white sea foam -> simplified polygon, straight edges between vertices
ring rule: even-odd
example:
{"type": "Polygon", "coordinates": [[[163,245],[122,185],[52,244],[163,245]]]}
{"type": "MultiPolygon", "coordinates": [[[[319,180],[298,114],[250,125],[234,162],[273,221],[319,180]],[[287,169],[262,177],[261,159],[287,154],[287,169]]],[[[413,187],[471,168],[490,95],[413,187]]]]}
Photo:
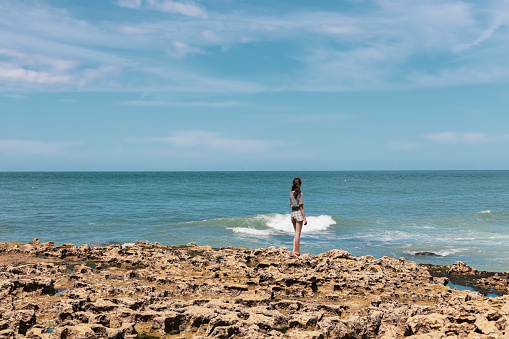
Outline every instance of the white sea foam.
{"type": "Polygon", "coordinates": [[[436,229],[436,227],[434,226],[425,225],[423,226],[419,226],[416,228],[423,229],[436,229]]]}
{"type": "MultiPolygon", "coordinates": [[[[293,224],[292,226],[290,214],[267,214],[239,220],[230,219],[229,222],[233,221],[247,227],[226,227],[236,233],[255,236],[268,236],[280,233],[294,233],[293,224]]],[[[307,217],[308,224],[303,227],[302,233],[305,234],[320,232],[325,231],[332,225],[336,224],[332,217],[327,215],[322,215],[320,216],[313,216],[307,217]]]]}
{"type": "MultiPolygon", "coordinates": [[[[325,215],[319,216],[312,216],[306,217],[307,221],[307,225],[304,225],[302,231],[303,234],[308,233],[312,233],[316,232],[325,231],[332,225],[336,225],[336,221],[333,220],[331,216],[325,215]]],[[[293,226],[291,222],[291,218],[290,214],[283,215],[281,214],[275,214],[271,215],[267,215],[261,216],[266,220],[267,227],[280,231],[290,233],[294,232],[293,226]]]]}
{"type": "Polygon", "coordinates": [[[491,210],[484,210],[486,211],[477,212],[480,214],[490,214],[491,212],[491,210]]]}
{"type": "Polygon", "coordinates": [[[249,235],[260,236],[268,236],[272,234],[271,230],[260,230],[252,228],[244,227],[239,227],[235,228],[229,228],[235,233],[240,233],[249,235]]]}
{"type": "Polygon", "coordinates": [[[401,241],[407,239],[411,239],[415,237],[415,234],[407,232],[401,231],[389,231],[384,234],[376,233],[370,234],[374,241],[375,240],[380,240],[384,242],[388,242],[401,241]]]}
{"type": "Polygon", "coordinates": [[[451,249],[449,250],[444,250],[436,252],[435,253],[440,256],[444,256],[443,257],[455,255],[455,254],[464,251],[461,249],[451,249]]]}
{"type": "Polygon", "coordinates": [[[125,243],[121,245],[123,249],[127,247],[133,246],[136,244],[134,243],[125,243]]]}

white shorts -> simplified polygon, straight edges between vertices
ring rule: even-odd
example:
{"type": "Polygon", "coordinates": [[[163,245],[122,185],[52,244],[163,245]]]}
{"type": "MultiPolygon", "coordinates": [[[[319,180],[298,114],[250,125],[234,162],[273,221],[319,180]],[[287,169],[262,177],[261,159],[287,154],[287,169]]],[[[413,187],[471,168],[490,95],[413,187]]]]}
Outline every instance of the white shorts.
{"type": "Polygon", "coordinates": [[[292,223],[299,222],[305,221],[304,220],[304,218],[302,214],[301,210],[291,211],[291,219],[292,223]]]}

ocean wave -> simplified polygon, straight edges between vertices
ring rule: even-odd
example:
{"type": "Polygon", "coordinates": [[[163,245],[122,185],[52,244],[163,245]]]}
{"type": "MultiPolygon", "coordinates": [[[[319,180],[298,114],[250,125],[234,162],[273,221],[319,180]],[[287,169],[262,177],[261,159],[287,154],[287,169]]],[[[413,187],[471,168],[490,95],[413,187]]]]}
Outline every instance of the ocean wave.
{"type": "MultiPolygon", "coordinates": [[[[336,224],[332,217],[327,215],[321,215],[319,216],[312,216],[306,217],[307,221],[307,225],[304,225],[302,229],[302,233],[311,233],[316,232],[325,231],[331,226],[336,224]]],[[[293,226],[291,222],[291,218],[290,214],[283,215],[279,214],[273,215],[264,215],[262,216],[266,221],[268,227],[281,231],[292,233],[294,232],[293,226]]]]}
{"type": "MultiPolygon", "coordinates": [[[[228,220],[223,220],[223,224],[228,225],[227,229],[229,229],[236,233],[247,235],[260,236],[267,236],[284,233],[294,233],[293,224],[292,226],[290,214],[266,214],[243,218],[232,218],[228,220]]],[[[303,226],[302,234],[310,234],[318,232],[323,232],[328,230],[330,226],[337,224],[332,217],[327,215],[321,215],[319,216],[311,216],[307,217],[308,224],[303,226]]]]}
{"type": "Polygon", "coordinates": [[[237,228],[229,228],[235,233],[239,233],[248,235],[261,236],[267,236],[271,235],[271,231],[269,230],[260,230],[252,228],[243,227],[239,227],[237,228]]]}

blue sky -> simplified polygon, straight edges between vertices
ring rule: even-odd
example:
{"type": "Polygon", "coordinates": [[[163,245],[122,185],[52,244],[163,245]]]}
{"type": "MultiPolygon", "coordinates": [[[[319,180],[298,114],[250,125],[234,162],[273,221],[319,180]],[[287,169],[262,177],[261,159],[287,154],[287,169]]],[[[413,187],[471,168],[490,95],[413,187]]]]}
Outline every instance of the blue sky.
{"type": "Polygon", "coordinates": [[[177,170],[389,170],[438,169],[509,169],[509,1],[410,0],[260,1],[219,0],[209,1],[133,0],[60,0],[18,1],[0,0],[0,171],[177,170]]]}

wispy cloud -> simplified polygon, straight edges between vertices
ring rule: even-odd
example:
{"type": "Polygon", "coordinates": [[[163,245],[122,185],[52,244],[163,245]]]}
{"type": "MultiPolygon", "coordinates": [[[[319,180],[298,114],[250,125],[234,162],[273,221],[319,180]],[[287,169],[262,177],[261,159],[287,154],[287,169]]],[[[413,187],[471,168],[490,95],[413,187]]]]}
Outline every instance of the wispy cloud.
{"type": "Polygon", "coordinates": [[[119,67],[115,66],[100,66],[96,68],[83,67],[75,60],[69,60],[38,54],[32,54],[10,49],[0,49],[0,84],[12,84],[14,88],[23,88],[23,84],[33,85],[35,86],[40,85],[40,88],[49,89],[43,85],[49,85],[57,87],[60,85],[66,86],[70,89],[86,86],[100,79],[110,79],[113,74],[119,71],[119,67]]]}
{"type": "Polygon", "coordinates": [[[3,94],[0,96],[7,98],[19,100],[25,99],[29,98],[25,95],[17,94],[3,94]]]}
{"type": "Polygon", "coordinates": [[[150,101],[141,100],[137,101],[125,101],[121,103],[122,105],[133,106],[161,107],[235,107],[244,106],[245,103],[233,101],[221,102],[213,102],[191,101],[187,102],[183,101],[179,102],[161,101],[150,101]]]}
{"type": "Polygon", "coordinates": [[[58,156],[66,154],[73,148],[81,146],[82,142],[53,142],[30,140],[0,140],[0,152],[7,156],[13,157],[18,156],[33,155],[54,156],[58,156]]]}
{"type": "Polygon", "coordinates": [[[61,103],[67,104],[71,103],[75,103],[76,101],[72,99],[68,99],[62,98],[63,99],[58,99],[58,102],[61,103]]]}
{"type": "Polygon", "coordinates": [[[0,58],[4,61],[0,63],[0,77],[6,80],[40,84],[71,83],[71,77],[65,72],[76,67],[75,62],[56,58],[38,54],[29,54],[10,49],[0,49],[0,58]],[[32,68],[39,69],[34,71],[32,68]]]}
{"type": "Polygon", "coordinates": [[[140,8],[142,4],[142,0],[117,0],[117,5],[121,7],[131,8],[132,9],[136,9],[140,8]]]}
{"type": "Polygon", "coordinates": [[[62,84],[69,83],[71,80],[70,76],[66,75],[58,75],[45,72],[38,71],[28,70],[21,68],[0,68],[0,77],[8,80],[39,84],[55,84],[60,83],[62,84]]]}
{"type": "Polygon", "coordinates": [[[206,11],[201,7],[195,3],[191,1],[181,2],[169,0],[118,0],[117,2],[118,6],[123,7],[134,9],[138,9],[142,8],[146,9],[172,13],[180,14],[193,17],[207,17],[206,11]]]}
{"type": "Polygon", "coordinates": [[[11,49],[7,49],[3,48],[5,49],[0,49],[0,56],[10,58],[11,60],[15,60],[17,64],[30,67],[38,67],[42,66],[55,71],[64,71],[76,68],[76,61],[63,59],[36,53],[26,53],[11,49]]]}
{"type": "Polygon", "coordinates": [[[154,33],[154,30],[153,29],[144,27],[136,26],[121,25],[120,27],[119,25],[119,29],[122,33],[133,34],[149,34],[154,33]]]}
{"type": "Polygon", "coordinates": [[[448,132],[437,133],[428,135],[427,138],[432,141],[437,143],[454,144],[482,144],[491,140],[486,134],[482,133],[470,133],[448,132]]]}
{"type": "Polygon", "coordinates": [[[311,113],[307,115],[295,115],[289,116],[287,117],[293,121],[327,121],[344,120],[352,118],[355,115],[347,114],[317,114],[311,113]]]}
{"type": "Polygon", "coordinates": [[[505,142],[509,142],[509,134],[499,134],[477,133],[470,133],[447,131],[449,132],[444,132],[428,134],[423,136],[424,140],[422,139],[418,141],[405,141],[401,140],[388,142],[387,144],[388,148],[395,150],[412,150],[436,144],[441,145],[455,145],[459,146],[464,145],[468,146],[481,145],[505,142]]]}
{"type": "Polygon", "coordinates": [[[234,138],[223,137],[218,133],[208,131],[193,130],[189,131],[184,131],[174,132],[170,137],[161,137],[141,139],[129,139],[132,141],[168,144],[177,148],[200,148],[204,150],[211,150],[224,151],[245,154],[264,152],[270,149],[277,142],[273,142],[264,140],[234,138]]]}
{"type": "Polygon", "coordinates": [[[359,27],[349,26],[326,25],[325,25],[319,27],[315,30],[318,32],[328,33],[340,35],[353,35],[358,34],[364,32],[359,27]]]}
{"type": "MultiPolygon", "coordinates": [[[[430,87],[500,82],[506,82],[509,75],[509,68],[503,60],[509,58],[509,49],[500,45],[502,40],[506,46],[509,41],[500,28],[507,25],[507,20],[499,18],[497,5],[479,7],[460,1],[430,1],[415,3],[404,1],[391,1],[379,0],[378,8],[341,18],[339,14],[334,13],[327,17],[322,18],[324,22],[320,27],[336,27],[329,20],[336,15],[336,22],[347,22],[345,31],[349,33],[360,33],[355,35],[356,41],[352,41],[348,34],[335,34],[337,45],[327,44],[316,44],[308,52],[297,57],[309,68],[302,81],[297,81],[299,87],[305,90],[321,89],[328,90],[363,90],[372,88],[391,89],[422,87],[430,87]],[[453,65],[448,62],[465,56],[467,53],[468,57],[453,65]],[[477,53],[482,49],[491,49],[491,54],[477,53]],[[476,46],[483,40],[483,45],[476,46]]],[[[335,29],[322,29],[323,33],[333,33],[335,29]]],[[[339,29],[337,33],[343,33],[344,29],[339,29]]]]}
{"type": "Polygon", "coordinates": [[[415,142],[397,141],[393,141],[388,144],[388,145],[390,149],[397,150],[412,150],[420,146],[420,144],[415,142]]]}
{"type": "Polygon", "coordinates": [[[205,54],[205,51],[199,48],[189,46],[183,43],[179,42],[173,42],[172,46],[173,47],[167,50],[167,55],[171,56],[172,57],[180,59],[193,54],[205,54]]]}
{"type": "Polygon", "coordinates": [[[505,11],[500,12],[502,13],[497,13],[489,27],[479,32],[479,36],[471,42],[463,44],[457,45],[454,50],[457,52],[460,52],[470,48],[476,46],[492,37],[496,32],[499,29],[503,26],[509,24],[509,14],[505,11]]]}
{"type": "Polygon", "coordinates": [[[426,139],[427,139],[435,143],[446,144],[457,144],[478,145],[490,143],[505,142],[509,142],[509,134],[498,134],[476,133],[452,132],[447,132],[437,133],[426,135],[426,139]]]}
{"type": "Polygon", "coordinates": [[[127,10],[140,11],[141,19],[116,20],[114,14],[104,21],[74,16],[72,11],[55,8],[41,2],[13,2],[4,4],[2,41],[4,48],[0,50],[0,86],[7,90],[12,83],[20,88],[24,82],[32,89],[44,89],[47,84],[63,89],[114,89],[128,91],[152,88],[164,90],[227,91],[238,89],[248,91],[271,90],[338,91],[408,88],[506,82],[509,77],[509,39],[505,33],[509,24],[507,4],[488,2],[474,4],[460,0],[418,2],[378,0],[364,6],[362,11],[316,11],[293,6],[274,12],[253,6],[245,11],[240,3],[237,10],[213,6],[207,11],[203,5],[190,1],[154,0],[117,0],[116,5],[127,10]],[[252,59],[247,69],[227,76],[217,66],[217,60],[227,60],[243,45],[248,45],[257,53],[275,55],[282,65],[293,64],[293,68],[281,76],[256,72],[265,69],[264,58],[252,59]],[[275,44],[286,47],[270,50],[264,48],[275,44]],[[176,14],[166,17],[153,12],[176,14]],[[190,56],[200,56],[196,63],[190,56]]]}

